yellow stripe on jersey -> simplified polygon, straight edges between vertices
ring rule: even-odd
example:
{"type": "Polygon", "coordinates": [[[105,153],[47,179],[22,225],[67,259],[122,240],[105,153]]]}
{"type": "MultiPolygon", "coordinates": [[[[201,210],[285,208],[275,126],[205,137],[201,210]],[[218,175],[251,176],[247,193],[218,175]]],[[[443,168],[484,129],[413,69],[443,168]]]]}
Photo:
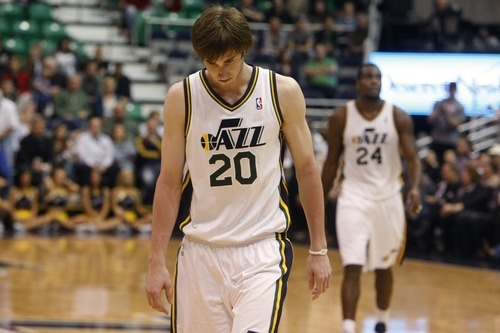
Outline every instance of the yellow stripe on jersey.
{"type": "Polygon", "coordinates": [[[272,71],[269,71],[270,79],[271,92],[272,100],[277,119],[281,129],[281,127],[283,122],[283,116],[280,107],[278,99],[277,87],[276,82],[276,73],[272,71]]]}
{"type": "MultiPolygon", "coordinates": [[[[177,331],[176,318],[177,320],[177,297],[176,292],[177,288],[178,266],[178,260],[177,258],[173,276],[173,281],[172,294],[173,300],[171,306],[171,331],[172,333],[176,333],[177,331]]],[[[177,251],[177,257],[178,259],[179,253],[183,245],[181,243],[177,251]]]]}
{"type": "Polygon", "coordinates": [[[247,89],[243,95],[236,103],[232,105],[228,103],[223,99],[212,89],[207,80],[204,70],[202,70],[198,73],[206,90],[213,99],[220,105],[230,111],[234,111],[245,103],[249,98],[253,92],[255,88],[258,81],[259,67],[255,66],[253,69],[252,75],[250,79],[249,85],[247,89]]]}
{"type": "MultiPolygon", "coordinates": [[[[185,226],[191,222],[191,216],[189,212],[190,211],[190,207],[180,207],[180,210],[184,209],[187,213],[184,219],[180,222],[179,227],[181,231],[185,226]]],[[[182,196],[188,195],[186,193],[186,188],[190,185],[191,181],[191,179],[189,171],[188,171],[183,182],[182,187],[182,196]]],[[[190,202],[186,202],[186,204],[190,205],[191,199],[192,198],[185,198],[190,202]]],[[[181,200],[181,205],[182,203],[182,198],[181,200]]]]}
{"type": "Polygon", "coordinates": [[[276,281],[276,290],[269,332],[274,333],[278,331],[278,326],[281,315],[284,298],[286,295],[286,287],[289,274],[289,270],[288,261],[287,255],[286,251],[287,249],[287,242],[290,246],[291,251],[291,245],[284,235],[284,232],[276,235],[277,240],[280,245],[280,253],[281,259],[280,268],[282,273],[280,278],[276,281]]]}
{"type": "Polygon", "coordinates": [[[191,92],[189,80],[189,77],[186,77],[183,83],[184,88],[185,108],[185,137],[187,137],[189,130],[191,119],[192,111],[191,92]]]}

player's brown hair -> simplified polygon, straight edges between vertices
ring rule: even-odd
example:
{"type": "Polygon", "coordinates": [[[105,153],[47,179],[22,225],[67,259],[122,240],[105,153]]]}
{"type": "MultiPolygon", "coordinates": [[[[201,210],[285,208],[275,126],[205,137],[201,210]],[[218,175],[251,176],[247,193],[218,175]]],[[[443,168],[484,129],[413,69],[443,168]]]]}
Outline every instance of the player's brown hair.
{"type": "Polygon", "coordinates": [[[191,33],[192,43],[194,49],[200,59],[212,62],[231,51],[244,55],[250,50],[253,45],[253,36],[247,20],[240,11],[232,7],[224,7],[219,5],[215,5],[210,7],[198,18],[193,26],[191,33]]]}

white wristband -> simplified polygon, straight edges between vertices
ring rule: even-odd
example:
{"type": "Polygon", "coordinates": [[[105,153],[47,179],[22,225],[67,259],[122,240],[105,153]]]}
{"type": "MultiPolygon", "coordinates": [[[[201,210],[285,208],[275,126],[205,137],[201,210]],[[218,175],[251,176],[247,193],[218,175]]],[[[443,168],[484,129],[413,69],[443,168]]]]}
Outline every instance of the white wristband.
{"type": "Polygon", "coordinates": [[[329,249],[325,248],[319,251],[314,251],[309,249],[309,251],[308,251],[310,255],[323,256],[327,254],[328,250],[329,249]]]}

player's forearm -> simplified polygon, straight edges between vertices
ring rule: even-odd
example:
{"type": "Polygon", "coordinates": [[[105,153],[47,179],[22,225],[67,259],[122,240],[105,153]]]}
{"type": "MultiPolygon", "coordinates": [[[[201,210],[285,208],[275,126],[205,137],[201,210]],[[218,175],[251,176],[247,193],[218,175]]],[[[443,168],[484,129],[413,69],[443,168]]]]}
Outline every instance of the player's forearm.
{"type": "Polygon", "coordinates": [[[155,195],[153,205],[151,247],[149,257],[149,261],[150,265],[164,265],[167,248],[175,225],[180,199],[181,189],[170,189],[157,186],[155,191],[155,195]]]}
{"type": "Polygon", "coordinates": [[[301,202],[306,216],[310,237],[310,245],[311,249],[316,251],[326,248],[327,244],[325,232],[324,204],[322,196],[322,189],[318,166],[314,163],[309,166],[304,170],[296,173],[299,185],[299,193],[301,202]]]}
{"type": "Polygon", "coordinates": [[[408,169],[408,173],[411,184],[410,185],[412,190],[416,190],[418,191],[420,190],[422,173],[422,168],[420,160],[416,157],[412,158],[407,161],[408,169]]]}

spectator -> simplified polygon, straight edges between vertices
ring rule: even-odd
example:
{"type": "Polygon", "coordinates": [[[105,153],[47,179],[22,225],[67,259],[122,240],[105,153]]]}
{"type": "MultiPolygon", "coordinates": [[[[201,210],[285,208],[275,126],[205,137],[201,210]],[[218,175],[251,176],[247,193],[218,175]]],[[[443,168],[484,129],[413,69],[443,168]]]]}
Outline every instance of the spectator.
{"type": "Polygon", "coordinates": [[[261,31],[259,42],[259,55],[270,57],[273,59],[273,62],[276,61],[278,56],[281,51],[287,47],[288,35],[286,31],[282,30],[282,25],[281,20],[277,17],[271,17],[268,22],[269,28],[261,31]]]}
{"type": "Polygon", "coordinates": [[[14,223],[14,230],[21,232],[32,229],[37,226],[36,220],[39,212],[39,187],[33,186],[32,179],[32,174],[29,168],[25,169],[21,169],[16,178],[18,179],[15,185],[11,189],[9,197],[9,202],[12,212],[12,216],[14,223]]]}
{"type": "Polygon", "coordinates": [[[118,7],[120,8],[122,17],[121,18],[121,22],[122,34],[126,36],[131,44],[132,41],[132,37],[135,30],[135,18],[137,11],[143,11],[147,9],[150,4],[150,0],[118,0],[118,7]]]}
{"type": "Polygon", "coordinates": [[[43,68],[43,48],[41,42],[37,42],[30,48],[28,56],[26,60],[26,70],[30,75],[33,81],[39,80],[42,76],[43,68]]]}
{"type": "Polygon", "coordinates": [[[33,84],[34,88],[34,100],[37,106],[37,112],[47,117],[53,116],[54,101],[59,92],[66,87],[66,78],[58,71],[56,60],[52,57],[46,57],[43,61],[41,77],[34,80],[33,84]]]}
{"type": "Polygon", "coordinates": [[[482,26],[478,28],[476,35],[472,38],[472,50],[478,52],[498,52],[500,49],[500,39],[496,36],[491,33],[488,27],[482,26]]]}
{"type": "Polygon", "coordinates": [[[15,103],[17,103],[18,93],[17,95],[17,90],[14,83],[13,79],[7,76],[7,77],[2,78],[0,81],[0,88],[3,92],[4,98],[6,98],[14,102],[15,103]]]}
{"type": "Polygon", "coordinates": [[[123,64],[121,63],[116,63],[115,66],[114,74],[113,75],[116,81],[116,91],[118,98],[126,97],[129,101],[131,99],[130,84],[130,80],[123,72],[123,64]]]}
{"type": "Polygon", "coordinates": [[[12,182],[12,170],[14,170],[14,156],[15,144],[13,141],[13,133],[19,125],[19,120],[18,111],[15,103],[3,96],[3,91],[0,89],[0,165],[0,169],[4,169],[3,177],[7,179],[9,186],[12,182]]]}
{"type": "Polygon", "coordinates": [[[301,15],[297,17],[294,23],[294,29],[289,35],[288,44],[288,48],[292,49],[292,56],[293,68],[298,71],[298,72],[293,75],[294,78],[299,78],[299,84],[304,82],[302,75],[303,66],[310,56],[310,53],[313,47],[314,40],[314,36],[308,24],[307,18],[305,15],[301,15]]]}
{"type": "Polygon", "coordinates": [[[17,168],[26,169],[28,168],[32,170],[32,174],[33,184],[36,186],[42,186],[43,180],[51,171],[53,166],[52,162],[54,158],[53,145],[52,140],[46,134],[46,126],[45,119],[39,115],[34,117],[31,126],[30,133],[21,141],[19,151],[17,155],[17,168]]]}
{"type": "Polygon", "coordinates": [[[15,55],[10,57],[7,69],[3,74],[2,79],[9,79],[13,80],[16,90],[15,95],[16,93],[16,102],[18,96],[24,93],[31,92],[32,86],[32,82],[30,74],[22,68],[22,64],[20,58],[15,55]]]}
{"type": "Polygon", "coordinates": [[[78,59],[75,53],[69,47],[70,43],[70,39],[66,38],[62,38],[59,42],[58,48],[54,55],[56,61],[58,65],[60,73],[67,77],[67,78],[77,73],[78,69],[78,59]]]}
{"type": "Polygon", "coordinates": [[[0,38],[0,77],[2,76],[4,72],[7,68],[8,63],[10,58],[12,54],[10,51],[4,48],[4,45],[3,40],[1,35],[0,38]]]}
{"type": "Polygon", "coordinates": [[[63,123],[59,123],[54,127],[53,132],[52,138],[53,148],[54,155],[53,166],[56,167],[64,168],[71,179],[75,179],[74,169],[74,165],[76,158],[74,150],[74,144],[75,140],[78,135],[76,131],[71,133],[71,136],[68,130],[67,125],[63,123]]]}
{"type": "Polygon", "coordinates": [[[140,190],[134,185],[134,174],[132,170],[123,169],[118,173],[117,185],[112,192],[112,209],[115,216],[120,218],[122,222],[122,226],[126,230],[133,230],[141,232],[146,232],[151,230],[151,223],[152,217],[151,212],[145,208],[142,202],[140,190]]]}
{"type": "Polygon", "coordinates": [[[496,166],[488,155],[482,154],[479,160],[478,172],[480,176],[480,179],[482,186],[493,189],[500,188],[500,175],[498,174],[498,170],[496,166]]]}
{"type": "Polygon", "coordinates": [[[70,222],[74,227],[77,232],[87,232],[108,231],[116,228],[121,222],[119,218],[111,216],[111,191],[109,187],[105,186],[102,182],[102,175],[100,171],[96,169],[93,169],[90,174],[88,185],[83,186],[81,189],[81,200],[83,207],[83,213],[73,216],[70,220],[70,222]]]}
{"type": "Polygon", "coordinates": [[[96,47],[92,61],[96,63],[98,75],[102,78],[106,76],[108,74],[108,70],[109,62],[104,59],[103,52],[103,48],[100,44],[96,46],[96,47]]]}
{"type": "Polygon", "coordinates": [[[451,82],[448,87],[449,96],[445,99],[435,102],[432,113],[427,117],[432,127],[431,134],[433,141],[431,145],[432,148],[436,153],[440,162],[443,158],[444,151],[448,149],[455,149],[459,136],[458,126],[464,122],[466,118],[463,105],[456,99],[456,95],[457,87],[455,82],[451,82]]]}
{"type": "Polygon", "coordinates": [[[331,16],[326,16],[323,22],[322,28],[317,31],[314,36],[316,43],[321,43],[325,45],[327,50],[327,55],[336,57],[340,56],[340,52],[337,48],[337,42],[339,38],[339,34],[335,29],[335,19],[331,16]]]}
{"type": "Polygon", "coordinates": [[[271,17],[279,17],[280,19],[283,24],[292,24],[294,23],[294,19],[290,12],[288,10],[286,4],[286,0],[272,0],[272,4],[271,7],[266,13],[265,21],[268,22],[271,17]]]}
{"type": "Polygon", "coordinates": [[[157,134],[158,121],[154,118],[149,118],[147,122],[147,135],[144,137],[137,137],[136,142],[136,146],[138,154],[137,157],[137,172],[139,176],[139,184],[143,190],[144,198],[144,202],[147,204],[152,204],[156,182],[160,171],[161,161],[161,137],[157,134]]]}
{"type": "Polygon", "coordinates": [[[434,10],[426,24],[425,31],[429,40],[427,44],[427,48],[433,51],[443,52],[460,52],[464,47],[461,29],[462,20],[460,8],[456,5],[450,5],[447,0],[434,0],[434,10]]]}
{"type": "Polygon", "coordinates": [[[30,132],[31,125],[34,117],[36,113],[36,105],[32,102],[31,98],[18,102],[19,116],[20,121],[18,125],[15,129],[13,133],[13,138],[14,150],[17,155],[20,148],[20,144],[21,140],[27,136],[30,132]]]}
{"type": "Polygon", "coordinates": [[[292,60],[292,52],[290,49],[286,48],[286,49],[281,50],[279,54],[277,59],[277,63],[275,69],[276,72],[283,75],[292,77],[297,80],[299,78],[296,75],[298,74],[298,70],[294,67],[294,64],[292,60]]]}
{"type": "Polygon", "coordinates": [[[124,104],[128,101],[126,97],[118,97],[116,89],[116,81],[114,77],[106,77],[104,80],[104,84],[102,96],[102,111],[103,109],[102,116],[105,118],[112,118],[115,109],[119,103],[124,104]]]}
{"type": "Polygon", "coordinates": [[[104,184],[111,187],[115,184],[116,166],[114,163],[114,148],[113,143],[110,137],[102,132],[102,120],[94,116],[89,121],[87,130],[77,135],[75,146],[76,159],[75,166],[75,174],[77,181],[80,185],[84,185],[88,181],[91,169],[97,169],[103,173],[104,184]]]}
{"type": "Polygon", "coordinates": [[[101,78],[98,73],[98,69],[96,61],[91,60],[86,63],[85,67],[85,71],[82,80],[81,84],[82,90],[89,98],[88,103],[91,109],[92,115],[102,116],[103,112],[102,107],[102,91],[103,91],[101,78]]]}
{"type": "Polygon", "coordinates": [[[422,164],[423,174],[428,176],[429,177],[431,182],[435,185],[437,185],[440,180],[440,165],[436,154],[433,150],[429,149],[426,155],[422,161],[422,164]]]}
{"type": "Polygon", "coordinates": [[[325,45],[321,43],[317,43],[314,47],[314,58],[306,62],[304,69],[304,71],[308,88],[320,93],[322,98],[335,98],[338,81],[337,79],[338,67],[337,59],[327,56],[327,50],[325,45]]]}
{"type": "Polygon", "coordinates": [[[136,148],[133,141],[128,138],[125,126],[122,124],[116,123],[113,128],[111,137],[113,141],[114,147],[114,155],[115,161],[119,170],[126,169],[134,170],[136,157],[137,153],[136,148]]]}
{"type": "Polygon", "coordinates": [[[154,118],[156,122],[157,126],[156,125],[157,129],[156,131],[160,139],[163,135],[163,128],[164,130],[163,120],[159,111],[155,110],[151,111],[149,115],[147,120],[139,125],[139,135],[143,137],[147,137],[148,135],[148,121],[150,118],[154,118]]]}
{"type": "Polygon", "coordinates": [[[368,24],[369,26],[368,18],[366,13],[360,12],[357,16],[357,24],[354,30],[348,35],[347,55],[346,64],[347,62],[351,65],[357,65],[363,62],[365,54],[365,43],[367,39],[368,35],[368,24]]]}
{"type": "Polygon", "coordinates": [[[127,117],[126,104],[124,103],[118,103],[114,109],[113,118],[103,118],[103,126],[104,132],[110,135],[115,124],[123,124],[125,127],[129,136],[130,137],[135,138],[139,133],[139,124],[140,124],[138,120],[127,117]]]}
{"type": "Polygon", "coordinates": [[[248,22],[263,22],[266,18],[264,14],[264,13],[257,9],[254,5],[254,0],[241,0],[240,2],[239,11],[244,15],[248,22]]]}
{"type": "Polygon", "coordinates": [[[489,222],[493,217],[489,211],[489,205],[492,198],[493,191],[480,185],[479,176],[476,170],[472,167],[468,167],[461,172],[461,186],[458,190],[456,199],[452,201],[444,203],[439,211],[445,242],[445,247],[454,252],[463,256],[469,256],[475,254],[477,250],[482,248],[483,239],[485,239],[487,234],[493,232],[493,223],[489,222]]]}
{"type": "Polygon", "coordinates": [[[460,172],[466,168],[468,166],[471,159],[476,157],[472,152],[470,143],[466,137],[464,136],[460,136],[457,140],[457,142],[455,150],[456,160],[457,166],[460,172]]]}
{"type": "Polygon", "coordinates": [[[358,18],[359,18],[356,13],[356,8],[354,3],[350,1],[346,1],[343,5],[341,11],[336,18],[337,24],[341,25],[347,30],[353,31],[358,25],[358,18]]]}
{"type": "Polygon", "coordinates": [[[311,23],[316,24],[320,24],[324,22],[326,18],[330,16],[331,13],[328,12],[328,8],[325,0],[314,0],[310,2],[309,8],[309,12],[308,16],[311,23]]]}
{"type": "Polygon", "coordinates": [[[73,130],[81,128],[84,124],[90,112],[89,99],[88,95],[81,89],[81,77],[77,74],[73,74],[68,79],[68,84],[67,89],[62,90],[56,97],[54,102],[54,106],[56,117],[59,121],[65,122],[69,129],[73,130]]]}

